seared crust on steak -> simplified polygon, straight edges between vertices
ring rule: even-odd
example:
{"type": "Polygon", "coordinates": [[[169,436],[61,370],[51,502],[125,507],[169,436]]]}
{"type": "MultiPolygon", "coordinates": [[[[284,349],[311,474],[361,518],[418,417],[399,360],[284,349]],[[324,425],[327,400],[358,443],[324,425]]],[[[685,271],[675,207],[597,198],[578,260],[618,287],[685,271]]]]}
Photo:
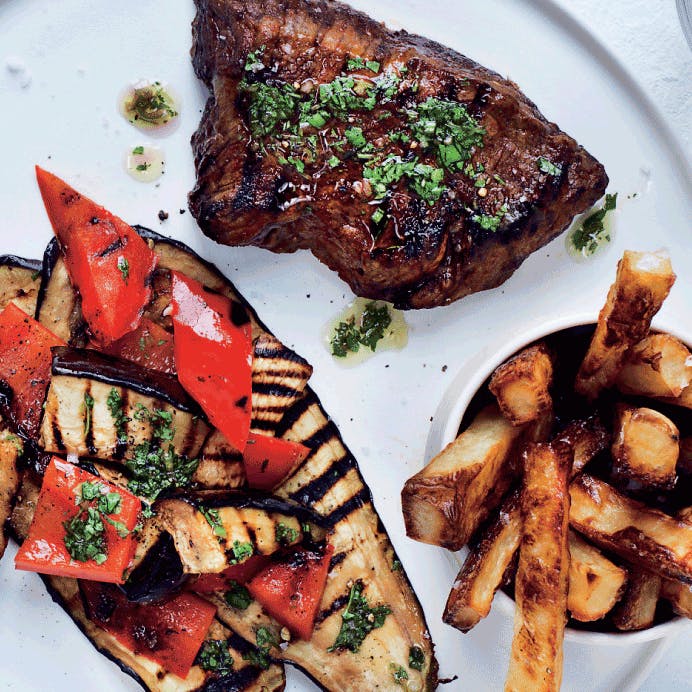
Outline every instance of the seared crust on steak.
{"type": "MultiPolygon", "coordinates": [[[[345,5],[327,0],[195,0],[198,12],[193,25],[193,65],[211,92],[198,130],[192,138],[198,182],[190,195],[190,208],[205,234],[224,245],[256,245],[279,253],[307,249],[344,279],[358,295],[391,301],[403,308],[434,307],[503,283],[532,252],[545,245],[602,196],[609,181],[601,164],[553,123],[549,123],[513,83],[439,43],[402,31],[393,31],[345,5]],[[307,168],[302,174],[253,140],[248,125],[247,103],[238,87],[245,74],[246,57],[263,46],[262,60],[272,80],[303,86],[329,83],[341,74],[350,57],[378,61],[382,75],[393,73],[401,78],[396,95],[386,107],[359,112],[357,123],[372,139],[405,125],[405,110],[434,97],[462,104],[485,130],[483,146],[473,148],[471,164],[484,172],[486,194],[480,193],[476,177],[460,170],[446,171],[444,194],[431,206],[401,182],[386,198],[386,226],[375,233],[372,228],[373,197],[357,183],[363,179],[362,161],[348,156],[336,167],[307,168]],[[558,166],[556,175],[545,171],[537,164],[541,156],[558,166]],[[478,222],[481,216],[502,218],[493,231],[478,222]]],[[[328,128],[347,126],[330,121],[328,128]]]]}

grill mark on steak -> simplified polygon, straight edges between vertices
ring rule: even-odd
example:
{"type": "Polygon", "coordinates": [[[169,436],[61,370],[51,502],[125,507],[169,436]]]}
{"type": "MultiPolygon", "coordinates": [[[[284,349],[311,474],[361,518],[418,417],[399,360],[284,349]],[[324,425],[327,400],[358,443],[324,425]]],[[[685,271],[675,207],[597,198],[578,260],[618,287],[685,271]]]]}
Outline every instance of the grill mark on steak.
{"type": "MultiPolygon", "coordinates": [[[[444,304],[503,283],[529,255],[554,238],[604,194],[608,179],[602,165],[553,123],[548,122],[515,84],[445,46],[404,31],[389,31],[383,25],[341,3],[324,0],[195,0],[198,12],[193,24],[193,63],[197,74],[212,90],[198,130],[192,138],[198,182],[190,195],[190,208],[205,234],[224,244],[260,246],[279,253],[307,249],[344,279],[358,295],[390,301],[403,308],[426,308],[444,304]],[[432,207],[402,185],[384,203],[391,220],[376,239],[371,232],[372,197],[356,194],[351,183],[362,178],[361,162],[348,156],[335,171],[326,170],[305,178],[289,165],[281,165],[271,151],[261,151],[251,137],[238,89],[248,54],[264,45],[263,61],[272,81],[327,83],[340,74],[349,56],[377,60],[383,68],[406,65],[406,80],[418,80],[418,93],[406,97],[421,102],[431,96],[461,103],[486,131],[483,148],[474,152],[472,162],[505,179],[506,185],[488,185],[486,197],[479,197],[472,178],[460,172],[446,173],[447,193],[432,207]],[[493,215],[503,204],[508,209],[498,231],[483,230],[474,215],[493,215]],[[559,177],[540,172],[536,162],[541,155],[561,165],[559,177]]],[[[378,112],[358,112],[358,123],[372,136],[403,124],[398,94],[386,120],[377,120],[378,112]]]]}

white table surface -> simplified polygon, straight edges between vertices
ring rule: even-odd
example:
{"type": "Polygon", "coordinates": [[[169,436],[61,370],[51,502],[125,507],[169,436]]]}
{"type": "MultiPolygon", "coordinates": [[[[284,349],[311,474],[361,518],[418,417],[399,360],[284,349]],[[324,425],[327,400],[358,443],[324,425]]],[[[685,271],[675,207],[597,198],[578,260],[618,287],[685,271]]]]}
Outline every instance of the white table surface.
{"type": "MultiPolygon", "coordinates": [[[[674,0],[559,0],[559,4],[579,20],[607,47],[651,98],[676,133],[688,161],[692,161],[692,56],[679,23],[674,0]]],[[[640,692],[682,692],[692,689],[692,630],[690,628],[673,642],[640,688],[640,692]]]]}

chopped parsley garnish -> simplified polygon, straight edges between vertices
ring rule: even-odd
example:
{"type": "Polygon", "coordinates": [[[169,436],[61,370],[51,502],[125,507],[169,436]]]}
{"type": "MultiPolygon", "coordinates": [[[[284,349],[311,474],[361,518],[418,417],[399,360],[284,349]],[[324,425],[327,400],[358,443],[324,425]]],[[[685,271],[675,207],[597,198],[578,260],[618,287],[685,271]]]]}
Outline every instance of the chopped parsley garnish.
{"type": "MultiPolygon", "coordinates": [[[[130,270],[129,265],[127,258],[120,256],[117,261],[117,269],[121,272],[123,280],[126,281],[129,277],[130,270]]],[[[138,165],[137,170],[144,170],[146,169],[141,169],[138,165]]]]}
{"type": "Polygon", "coordinates": [[[207,508],[199,504],[198,509],[212,528],[215,535],[219,538],[227,538],[227,533],[220,519],[219,510],[214,508],[207,508]]]}
{"type": "Polygon", "coordinates": [[[91,429],[93,407],[94,405],[94,400],[90,393],[85,392],[84,397],[84,409],[85,413],[84,426],[84,435],[88,435],[91,429]]]}
{"type": "Polygon", "coordinates": [[[409,676],[407,672],[404,667],[391,661],[390,665],[390,669],[392,673],[393,678],[396,684],[402,685],[403,681],[408,680],[409,676]]]}
{"type": "Polygon", "coordinates": [[[537,159],[537,164],[540,171],[552,176],[558,177],[561,174],[562,170],[561,166],[553,163],[545,157],[542,156],[537,159]]]}
{"type": "Polygon", "coordinates": [[[374,73],[378,73],[380,68],[380,63],[372,60],[364,60],[359,57],[355,58],[351,58],[347,61],[346,68],[349,71],[353,71],[367,69],[374,73]]]}
{"type": "Polygon", "coordinates": [[[275,537],[278,544],[286,546],[295,543],[299,537],[299,531],[281,522],[276,525],[275,532],[275,537]]]}
{"type": "Polygon", "coordinates": [[[127,423],[131,420],[124,414],[123,407],[122,397],[116,388],[112,387],[110,391],[107,400],[107,404],[116,429],[117,436],[119,444],[126,442],[127,423]]]}
{"type": "MultiPolygon", "coordinates": [[[[382,72],[380,62],[353,56],[346,60],[344,70],[331,81],[305,91],[298,85],[279,81],[265,70],[261,50],[249,53],[245,67],[245,76],[238,89],[246,102],[247,124],[260,152],[273,154],[280,165],[292,165],[299,175],[310,175],[308,167],[314,165],[332,168],[357,160],[363,162],[362,176],[369,186],[362,185],[363,193],[377,200],[383,199],[392,193],[392,188],[405,181],[411,191],[431,206],[438,202],[448,188],[444,183],[446,172],[462,171],[476,149],[483,146],[485,131],[463,104],[434,97],[407,108],[397,104],[376,114],[377,119],[403,115],[404,126],[370,141],[368,129],[358,122],[358,115],[392,102],[400,90],[402,79],[395,69],[382,72]],[[374,77],[351,73],[363,70],[371,71],[374,77]],[[420,156],[413,156],[413,149],[418,149],[420,156]]],[[[384,209],[373,211],[370,229],[375,239],[380,235],[390,217],[384,209]]],[[[406,82],[407,88],[415,93],[417,85],[406,82]]],[[[478,186],[487,186],[488,178],[478,182],[478,186]]]]}
{"type": "Polygon", "coordinates": [[[203,670],[213,672],[221,676],[229,674],[232,670],[234,665],[234,661],[228,650],[228,642],[225,640],[205,640],[196,657],[196,662],[203,670]]]}
{"type": "Polygon", "coordinates": [[[136,446],[131,457],[124,462],[134,477],[128,483],[128,488],[135,494],[153,500],[163,491],[169,488],[180,488],[188,486],[199,464],[199,459],[192,459],[176,454],[171,445],[165,449],[149,441],[145,441],[136,446]]]}
{"type": "Polygon", "coordinates": [[[433,97],[429,98],[408,111],[409,127],[413,136],[423,148],[434,151],[441,165],[450,170],[462,170],[464,162],[470,159],[474,149],[483,146],[483,139],[486,132],[470,114],[462,104],[433,97]]]}
{"type": "Polygon", "coordinates": [[[144,153],[144,147],[140,145],[141,146],[134,147],[132,150],[132,154],[135,155],[143,155],[144,153]]]}
{"type": "Polygon", "coordinates": [[[233,557],[230,561],[230,564],[237,564],[243,562],[251,557],[254,553],[254,549],[252,543],[248,542],[241,542],[235,539],[231,550],[233,557]]]}
{"type": "Polygon", "coordinates": [[[120,537],[124,538],[130,533],[123,523],[112,519],[109,515],[117,514],[121,511],[122,496],[116,492],[109,492],[106,486],[98,482],[85,481],[81,484],[79,493],[74,500],[79,508],[76,515],[63,523],[66,532],[64,538],[65,546],[72,559],[81,562],[92,560],[97,564],[101,564],[107,560],[107,548],[105,538],[105,531],[104,520],[113,525],[120,537]]]}
{"type": "Polygon", "coordinates": [[[244,79],[239,85],[239,89],[246,97],[248,101],[248,124],[253,137],[260,138],[276,134],[287,128],[288,123],[294,118],[296,107],[300,99],[300,94],[290,84],[284,84],[277,86],[259,82],[249,83],[244,79]]]}
{"type": "Polygon", "coordinates": [[[503,204],[498,212],[494,216],[483,214],[475,214],[470,218],[481,227],[481,229],[493,232],[497,231],[508,210],[507,206],[503,204]]]}
{"type": "Polygon", "coordinates": [[[571,234],[571,242],[576,250],[586,257],[593,255],[602,243],[610,241],[610,235],[604,225],[605,218],[608,212],[616,209],[617,198],[617,194],[606,194],[605,202],[602,208],[589,215],[580,226],[571,234]]]}
{"type": "Polygon", "coordinates": [[[235,581],[231,580],[229,583],[230,589],[224,593],[224,599],[229,606],[242,610],[247,609],[253,600],[247,588],[235,581]]]}
{"type": "MultiPolygon", "coordinates": [[[[147,440],[135,446],[130,457],[125,460],[125,464],[134,477],[128,482],[128,488],[134,493],[153,501],[163,491],[169,488],[178,488],[188,486],[199,464],[199,459],[190,459],[183,455],[178,455],[174,450],[172,443],[175,431],[172,425],[173,417],[171,412],[160,410],[150,411],[139,402],[133,415],[136,420],[148,420],[152,425],[152,440],[147,440]],[[164,448],[163,442],[169,442],[164,448]]],[[[111,397],[109,394],[109,407],[111,397]]]]}
{"type": "Polygon", "coordinates": [[[256,633],[256,649],[247,652],[243,654],[243,659],[265,670],[268,669],[271,663],[269,656],[270,649],[279,645],[271,631],[265,627],[259,627],[256,633]]]}
{"type": "Polygon", "coordinates": [[[408,666],[412,669],[420,671],[422,670],[425,662],[425,656],[423,650],[419,647],[414,645],[410,647],[409,654],[409,661],[408,666]]]}
{"type": "Polygon", "coordinates": [[[379,605],[371,608],[362,593],[364,588],[363,583],[358,580],[351,588],[347,605],[342,614],[342,623],[341,628],[334,643],[327,651],[332,652],[338,650],[349,650],[354,653],[358,652],[362,643],[367,635],[373,630],[383,626],[386,618],[392,611],[387,605],[379,605]]]}
{"type": "Polygon", "coordinates": [[[392,563],[391,570],[393,572],[401,571],[402,569],[402,564],[399,560],[395,558],[392,563]]]}
{"type": "Polygon", "coordinates": [[[142,163],[138,164],[137,165],[135,170],[139,172],[144,172],[150,168],[151,164],[147,162],[142,163]]]}
{"type": "Polygon", "coordinates": [[[105,528],[98,511],[89,506],[85,511],[81,511],[76,515],[62,524],[66,531],[64,542],[68,552],[73,559],[80,562],[87,562],[92,559],[97,564],[101,564],[107,560],[105,537],[105,528]]]}
{"type": "Polygon", "coordinates": [[[330,342],[332,354],[338,357],[345,357],[349,352],[357,352],[361,345],[366,346],[375,352],[377,344],[383,337],[392,320],[388,307],[384,304],[379,308],[376,302],[372,301],[366,304],[358,326],[354,316],[338,324],[330,342]]]}

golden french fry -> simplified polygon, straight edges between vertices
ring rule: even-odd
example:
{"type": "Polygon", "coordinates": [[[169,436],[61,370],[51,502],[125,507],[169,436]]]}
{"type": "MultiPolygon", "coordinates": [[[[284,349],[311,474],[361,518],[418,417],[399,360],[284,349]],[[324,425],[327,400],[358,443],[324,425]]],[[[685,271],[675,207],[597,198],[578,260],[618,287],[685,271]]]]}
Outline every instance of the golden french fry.
{"type": "Polygon", "coordinates": [[[535,420],[552,410],[552,399],[549,392],[553,376],[553,366],[551,357],[545,344],[539,343],[525,349],[497,368],[493,374],[489,383],[489,389],[495,396],[503,415],[514,425],[521,425],[535,420]]]}
{"type": "Polygon", "coordinates": [[[613,460],[613,471],[616,476],[640,482],[646,487],[666,489],[672,489],[676,481],[676,466],[679,455],[679,431],[673,422],[663,414],[652,409],[619,405],[614,426],[614,439],[611,449],[613,460]]]}
{"type": "Polygon", "coordinates": [[[659,400],[665,403],[690,409],[692,409],[692,385],[690,385],[684,389],[678,397],[658,397],[659,400]]]}
{"type": "Polygon", "coordinates": [[[573,463],[571,473],[572,478],[578,474],[596,455],[607,448],[610,442],[611,436],[596,415],[586,419],[572,421],[556,436],[556,440],[563,441],[570,445],[573,451],[573,463]]]}
{"type": "Polygon", "coordinates": [[[575,620],[589,622],[600,619],[610,612],[623,595],[626,587],[628,575],[627,571],[606,558],[598,549],[586,542],[574,532],[570,530],[569,535],[570,565],[567,608],[575,620]]]}
{"type": "Polygon", "coordinates": [[[653,624],[656,608],[661,590],[662,577],[632,566],[629,571],[629,579],[625,595],[614,611],[612,619],[617,628],[624,631],[631,631],[645,629],[653,624]]]}
{"type": "Polygon", "coordinates": [[[628,349],[645,337],[649,330],[652,318],[660,308],[675,280],[669,256],[664,250],[653,253],[626,251],[618,264],[615,282],[610,288],[606,302],[599,315],[598,322],[590,345],[576,378],[575,391],[590,399],[595,399],[603,389],[612,386],[624,362],[628,349]]]}
{"type": "Polygon", "coordinates": [[[567,532],[569,512],[568,478],[572,462],[572,450],[566,443],[531,444],[524,454],[524,480],[521,497],[523,528],[515,586],[516,607],[513,639],[508,673],[505,685],[505,691],[538,691],[559,690],[562,676],[564,627],[566,623],[569,559],[567,532]]]}
{"type": "Polygon", "coordinates": [[[676,580],[663,579],[661,587],[661,596],[669,601],[675,613],[683,617],[692,618],[692,585],[683,583],[676,580]]]}
{"type": "Polygon", "coordinates": [[[480,620],[488,615],[495,593],[502,584],[504,575],[511,562],[520,544],[522,527],[519,490],[509,495],[501,505],[497,516],[487,529],[478,544],[471,549],[455,581],[447,602],[443,616],[443,621],[464,632],[471,630],[480,620]]]}
{"type": "Polygon", "coordinates": [[[521,428],[513,426],[503,417],[496,405],[490,405],[482,410],[467,429],[443,450],[423,469],[407,481],[402,491],[402,508],[408,536],[416,540],[441,546],[456,551],[467,543],[473,533],[499,503],[513,479],[511,459],[513,450],[513,444],[521,432],[521,428]]]}
{"type": "Polygon", "coordinates": [[[680,451],[677,464],[677,468],[680,473],[692,474],[692,436],[681,439],[679,445],[680,451]]]}
{"type": "Polygon", "coordinates": [[[624,496],[607,483],[583,473],[570,484],[570,525],[598,546],[612,551],[637,566],[665,577],[692,583],[692,525],[624,496]]]}
{"type": "Polygon", "coordinates": [[[678,339],[667,333],[650,334],[630,349],[625,362],[617,377],[616,384],[619,390],[626,394],[639,395],[651,397],[678,397],[692,381],[692,357],[688,348],[678,339]]]}

